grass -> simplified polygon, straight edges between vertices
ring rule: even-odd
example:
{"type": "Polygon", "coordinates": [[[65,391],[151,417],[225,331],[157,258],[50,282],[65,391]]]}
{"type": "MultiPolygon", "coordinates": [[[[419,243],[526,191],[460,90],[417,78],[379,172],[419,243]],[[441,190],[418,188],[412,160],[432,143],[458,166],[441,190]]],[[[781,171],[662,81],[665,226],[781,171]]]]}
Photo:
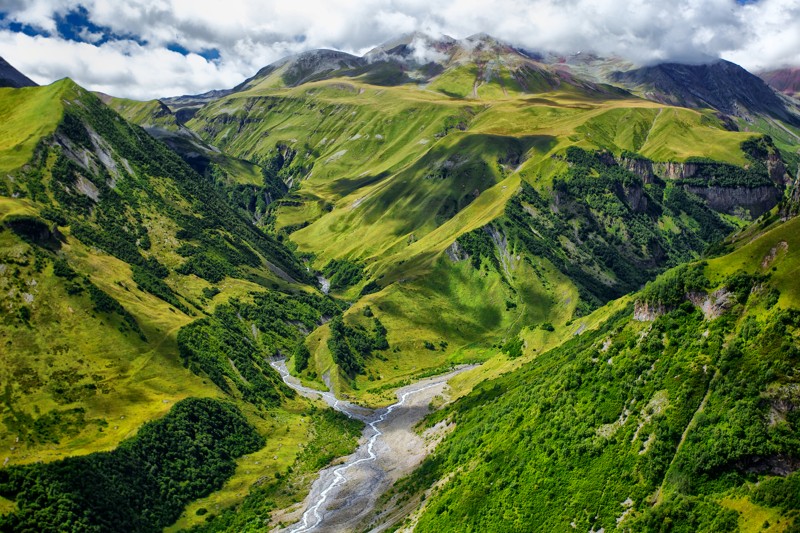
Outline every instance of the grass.
{"type": "Polygon", "coordinates": [[[712,281],[719,281],[740,269],[752,273],[766,273],[771,275],[771,284],[780,291],[779,306],[786,308],[796,308],[800,306],[800,290],[796,281],[800,271],[800,219],[794,218],[782,224],[775,225],[760,231],[746,231],[735,240],[736,249],[726,256],[709,260],[707,274],[712,281]],[[768,257],[772,255],[774,250],[774,260],[764,262],[768,257]],[[786,243],[785,249],[780,243],[786,243]]]}
{"type": "Polygon", "coordinates": [[[738,526],[741,533],[758,533],[764,531],[777,532],[779,533],[785,531],[792,523],[791,519],[782,518],[780,510],[772,508],[763,507],[753,503],[746,497],[738,497],[728,496],[720,500],[719,504],[724,507],[736,511],[739,515],[738,526]]]}
{"type": "Polygon", "coordinates": [[[54,132],[63,114],[63,101],[71,97],[71,89],[74,85],[70,80],[66,79],[54,83],[46,87],[37,87],[17,89],[7,88],[0,88],[0,173],[5,173],[19,168],[30,160],[37,144],[42,137],[54,132]]]}
{"type": "MultiPolygon", "coordinates": [[[[32,310],[29,325],[16,321],[0,331],[3,344],[2,382],[12,385],[5,390],[5,415],[34,420],[49,413],[78,408],[84,409],[85,423],[79,423],[54,436],[59,443],[27,441],[21,432],[6,424],[0,427],[0,443],[12,452],[7,455],[10,464],[55,460],[66,456],[112,449],[121,440],[130,436],[145,422],[164,415],[176,401],[191,396],[219,396],[218,391],[184,369],[177,356],[176,330],[192,319],[162,301],[137,289],[127,265],[112,257],[87,249],[75,240],[63,247],[73,267],[87,273],[95,284],[116,299],[136,317],[149,342],[144,342],[131,332],[123,333],[116,328],[116,319],[93,311],[85,295],[69,295],[64,290],[63,281],[53,275],[51,265],[36,273],[32,265],[15,267],[14,278],[8,270],[0,281],[7,292],[10,287],[14,294],[6,303],[6,311],[26,306],[32,310]],[[53,376],[60,372],[72,377],[77,385],[94,384],[96,392],[77,401],[63,403],[52,391],[53,376]],[[19,283],[33,296],[29,304],[20,295],[19,283]],[[19,382],[14,376],[24,376],[27,381],[19,382]]],[[[1,262],[22,261],[33,263],[28,245],[15,243],[15,237],[6,231],[0,234],[1,262]]]]}
{"type": "MultiPolygon", "coordinates": [[[[523,179],[545,189],[566,167],[556,156],[574,144],[588,149],[631,150],[657,161],[681,161],[696,155],[737,164],[746,163],[738,145],[753,133],[728,131],[713,114],[663,105],[632,97],[598,93],[564,84],[556,90],[530,72],[537,94],[524,93],[502,66],[473,92],[478,72],[473,66],[452,68],[427,86],[376,87],[352,78],[317,81],[293,88],[280,87],[275,74],[252,87],[206,106],[187,125],[234,156],[253,159],[270,152],[280,142],[298,152],[292,165],[302,186],[277,211],[277,228],[288,231],[300,250],[314,255],[313,267],[320,268],[332,259],[356,259],[365,265],[367,276],[387,289],[359,300],[377,311],[395,343],[385,358],[368,361],[368,375],[349,382],[335,372],[330,376],[336,390],[368,402],[385,403],[391,399],[386,383],[398,383],[456,360],[486,360],[497,352],[491,346],[506,337],[507,331],[520,332],[532,351],[559,342],[560,336],[534,327],[548,321],[564,328],[578,298],[573,284],[550,269],[546,277],[560,292],[560,301],[571,301],[565,306],[545,302],[541,289],[523,287],[530,273],[521,268],[514,283],[523,309],[509,311],[503,306],[509,291],[466,275],[463,268],[447,264],[443,254],[456,238],[501,216],[523,179]],[[450,352],[433,352],[424,348],[424,341],[448,342],[450,352]],[[243,130],[236,126],[245,115],[249,122],[243,130]]],[[[315,365],[302,378],[321,386],[320,376],[333,369],[324,327],[310,338],[315,365]]],[[[357,300],[361,284],[342,295],[357,300]]],[[[347,316],[357,317],[363,306],[357,304],[347,316]]]]}

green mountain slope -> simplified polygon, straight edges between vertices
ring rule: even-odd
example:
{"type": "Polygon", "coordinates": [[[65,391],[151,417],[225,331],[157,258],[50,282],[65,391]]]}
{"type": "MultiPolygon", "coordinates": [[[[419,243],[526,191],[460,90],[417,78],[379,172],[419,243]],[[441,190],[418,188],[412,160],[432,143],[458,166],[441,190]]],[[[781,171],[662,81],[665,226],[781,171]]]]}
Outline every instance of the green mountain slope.
{"type": "Polygon", "coordinates": [[[432,420],[455,421],[455,431],[403,488],[415,497],[433,486],[415,519],[420,529],[490,530],[652,528],[666,519],[695,530],[724,530],[737,521],[733,508],[789,525],[796,507],[790,498],[796,466],[795,402],[796,292],[793,282],[797,221],[778,222],[796,212],[798,147],[792,128],[760,116],[739,131],[713,111],[688,109],[642,100],[616,88],[583,79],[485,36],[431,43],[439,59],[422,64],[412,58],[408,39],[360,58],[338,53],[308,53],[267,68],[234,90],[142,103],[88,93],[67,79],[43,88],[0,89],[0,291],[9,296],[0,307],[2,409],[0,443],[8,449],[0,475],[0,529],[107,529],[115,520],[131,530],[179,530],[220,514],[212,529],[262,529],[271,512],[299,502],[317,470],[354,447],[360,425],[293,395],[267,361],[282,356],[302,382],[366,405],[393,403],[397,388],[460,363],[486,362],[450,383],[460,402],[432,420]],[[98,474],[109,487],[94,501],[79,480],[98,474]],[[152,477],[130,470],[144,459],[152,477]]]}
{"type": "Polygon", "coordinates": [[[709,261],[682,266],[659,277],[601,325],[541,355],[517,371],[485,383],[429,422],[448,418],[457,428],[403,487],[413,493],[426,490],[415,531],[569,531],[573,529],[653,531],[736,531],[764,525],[751,523],[752,516],[765,516],[771,530],[789,530],[800,508],[796,497],[799,429],[797,415],[798,299],[797,276],[800,222],[797,218],[750,232],[732,244],[734,251],[709,261]]]}
{"type": "Polygon", "coordinates": [[[164,102],[157,100],[142,102],[100,95],[104,102],[128,120],[142,127],[154,137],[163,142],[179,155],[198,173],[214,184],[232,206],[236,207],[245,217],[264,227],[271,227],[274,222],[270,205],[285,195],[288,187],[276,173],[281,169],[271,162],[264,168],[251,162],[233,157],[208,144],[196,134],[184,126],[178,114],[173,112],[164,102]]]}
{"type": "MultiPolygon", "coordinates": [[[[455,97],[435,85],[482,59],[479,53],[460,60],[457,55],[427,86],[413,83],[379,87],[354,74],[287,87],[277,82],[253,83],[202,107],[186,125],[222,151],[265,166],[275,165],[291,192],[273,205],[276,231],[289,237],[318,273],[330,277],[339,265],[350,265],[349,283],[331,287],[335,293],[354,300],[367,294],[347,315],[355,325],[367,304],[386,326],[391,350],[375,358],[364,352],[366,375],[332,373],[334,386],[357,395],[385,395],[390,385],[453,362],[487,358],[494,353],[492,346],[512,339],[525,327],[533,349],[539,337],[537,324],[551,323],[560,328],[599,304],[636,288],[663,269],[693,257],[733,228],[718,212],[754,218],[780,201],[786,167],[771,169],[769,156],[780,162],[781,156],[771,144],[754,158],[741,145],[754,134],[730,131],[714,114],[666,106],[630,97],[610,88],[563,77],[549,85],[455,97]],[[458,253],[463,241],[477,238],[485,246],[486,256],[498,266],[487,270],[459,264],[471,251],[458,253]],[[570,146],[586,150],[599,162],[585,167],[587,189],[575,181],[576,168],[566,155],[570,146]],[[532,202],[552,213],[531,214],[536,222],[522,220],[519,213],[532,211],[532,202]],[[603,260],[632,264],[627,274],[603,260]],[[571,228],[558,210],[560,201],[573,220],[571,228]],[[516,208],[516,230],[503,228],[516,208]],[[754,179],[749,182],[744,167],[754,166],[754,179]],[[508,232],[527,235],[528,246],[508,232]]],[[[333,368],[336,361],[328,348],[329,333],[325,327],[311,337],[313,361],[305,377],[316,380],[333,368]]],[[[463,84],[472,88],[476,73],[465,75],[463,84]]]]}
{"type": "MultiPolygon", "coordinates": [[[[87,530],[155,530],[174,524],[188,503],[202,497],[214,511],[240,502],[245,495],[234,487],[253,484],[252,463],[277,480],[267,488],[290,500],[307,488],[309,474],[354,446],[360,425],[296,397],[267,362],[268,358],[297,351],[308,331],[341,312],[342,306],[305,284],[312,279],[291,250],[253,225],[212,181],[200,176],[161,142],[125,120],[69,79],[48,86],[0,93],[4,138],[0,158],[4,162],[0,204],[0,285],[6,297],[0,310],[2,409],[0,439],[6,451],[0,477],[0,529],[51,531],[65,528],[87,530]],[[100,493],[87,493],[82,482],[88,475],[103,477],[100,493]],[[132,470],[146,456],[157,479],[132,470]],[[312,444],[312,450],[302,456],[300,442],[312,444]],[[219,440],[219,428],[228,428],[230,434],[219,440]],[[186,435],[186,423],[196,432],[186,435]]],[[[201,517],[183,517],[185,527],[201,517]]]]}

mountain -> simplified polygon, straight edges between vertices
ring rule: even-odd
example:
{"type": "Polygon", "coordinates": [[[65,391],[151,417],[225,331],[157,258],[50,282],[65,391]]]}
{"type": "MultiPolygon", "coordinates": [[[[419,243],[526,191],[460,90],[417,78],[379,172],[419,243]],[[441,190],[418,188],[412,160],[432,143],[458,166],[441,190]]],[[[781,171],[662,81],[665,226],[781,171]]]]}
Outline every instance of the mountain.
{"type": "MultiPolygon", "coordinates": [[[[49,86],[2,90],[0,98],[0,285],[5,296],[0,315],[3,361],[0,378],[4,384],[0,438],[6,452],[0,476],[0,529],[49,531],[65,529],[153,531],[172,525],[190,502],[222,490],[229,479],[250,479],[235,467],[243,461],[264,465],[272,477],[292,466],[296,476],[307,476],[336,455],[350,453],[361,425],[298,398],[266,362],[268,357],[296,351],[306,332],[342,312],[342,306],[315,290],[305,267],[288,247],[255,226],[233,206],[215,183],[199,175],[164,144],[115,113],[98,98],[66,78],[49,86]],[[292,425],[294,438],[316,447],[301,457],[297,446],[277,456],[264,448],[266,435],[292,425]],[[263,411],[280,414],[280,421],[265,422],[263,411]]],[[[291,498],[294,476],[272,487],[291,498]]]]}
{"type": "Polygon", "coordinates": [[[776,90],[790,96],[797,98],[800,96],[800,68],[787,68],[757,73],[765,82],[776,90]]]}
{"type": "Polygon", "coordinates": [[[285,358],[289,382],[332,393],[352,406],[384,407],[397,401],[396,390],[465,363],[477,365],[458,375],[438,397],[427,421],[431,446],[445,438],[419,470],[379,498],[376,513],[358,529],[389,528],[408,520],[419,529],[472,530],[654,530],[665,524],[691,531],[733,530],[740,518],[787,527],[795,513],[797,301],[795,285],[800,138],[768,101],[754,111],[752,80],[731,66],[681,81],[673,65],[664,90],[693,97],[677,105],[647,98],[647,81],[611,81],[611,74],[636,68],[622,59],[532,53],[482,34],[459,40],[409,33],[361,56],[318,50],[280,60],[233,89],[141,102],[90,93],[66,78],[49,86],[0,90],[0,277],[3,398],[0,443],[9,452],[0,474],[0,530],[17,530],[242,531],[284,527],[308,505],[301,503],[320,469],[355,448],[362,424],[294,394],[268,362],[285,358]],[[709,107],[735,101],[740,116],[709,107]]]}
{"type": "Polygon", "coordinates": [[[357,302],[345,315],[354,325],[369,326],[362,313],[367,306],[386,325],[392,351],[379,357],[358,355],[360,372],[340,372],[342,357],[329,350],[330,329],[323,327],[310,335],[311,363],[302,376],[318,380],[329,372],[336,391],[387,402],[390,385],[456,361],[490,358],[491,346],[521,336],[538,344],[549,335],[540,324],[567,327],[601,304],[637,288],[668,266],[691,259],[732,229],[730,215],[754,220],[780,202],[788,171],[795,173],[791,137],[760,138],[760,134],[733,131],[714,111],[699,111],[643,100],[609,85],[587,80],[483,34],[462,41],[430,40],[412,34],[367,53],[374,65],[394,63],[409,77],[421,66],[413,57],[419,41],[436,52],[431,78],[392,85],[374,83],[366,66],[318,70],[319,76],[292,88],[282,82],[279,67],[249,86],[204,105],[184,125],[222,152],[276,171],[289,193],[271,205],[269,219],[278,235],[295,243],[318,275],[330,281],[331,293],[357,302]]]}
{"type": "Polygon", "coordinates": [[[4,59],[0,56],[0,87],[8,87],[15,88],[36,86],[37,84],[31,80],[12,66],[4,59]]]}
{"type": "Polygon", "coordinates": [[[754,114],[763,114],[796,125],[800,125],[800,114],[796,105],[787,102],[774,93],[764,81],[734,63],[722,60],[718,60],[708,64],[696,65],[687,65],[668,63],[615,72],[610,75],[610,79],[614,82],[637,88],[643,92],[647,98],[675,105],[696,108],[708,107],[736,117],[748,118],[754,114]]]}
{"type": "Polygon", "coordinates": [[[667,523],[670,531],[745,531],[752,527],[791,532],[798,503],[798,387],[797,374],[798,290],[793,278],[800,256],[800,218],[782,222],[775,217],[726,244],[729,253],[702,263],[692,263],[667,272],[647,287],[605,310],[596,328],[581,333],[499,379],[479,384],[470,394],[429,419],[428,424],[455,424],[454,430],[411,478],[402,482],[369,523],[371,527],[389,527],[395,506],[402,507],[414,531],[455,531],[604,530],[663,531],[667,523]]]}
{"type": "Polygon", "coordinates": [[[265,225],[270,223],[268,213],[270,204],[287,194],[287,186],[278,178],[256,164],[230,156],[204,141],[199,135],[184,126],[180,111],[175,113],[161,100],[141,102],[101,95],[103,102],[132,122],[142,127],[154,137],[166,144],[199,174],[216,185],[218,189],[242,214],[255,223],[265,225]]]}

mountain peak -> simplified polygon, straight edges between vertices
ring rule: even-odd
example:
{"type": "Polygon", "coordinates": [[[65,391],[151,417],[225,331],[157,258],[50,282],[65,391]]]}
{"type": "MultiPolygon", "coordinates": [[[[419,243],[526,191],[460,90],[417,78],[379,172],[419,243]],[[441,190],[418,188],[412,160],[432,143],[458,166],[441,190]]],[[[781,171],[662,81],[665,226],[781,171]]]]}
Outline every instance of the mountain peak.
{"type": "Polygon", "coordinates": [[[665,63],[611,73],[609,77],[613,82],[640,89],[648,98],[673,105],[695,108],[709,107],[729,115],[746,118],[752,113],[767,114],[795,124],[800,122],[800,118],[796,111],[791,111],[784,101],[762,80],[738,65],[722,59],[716,59],[708,63],[697,64],[665,63]]]}
{"type": "Polygon", "coordinates": [[[392,60],[420,64],[437,63],[442,64],[448,59],[453,48],[459,42],[447,35],[435,36],[422,32],[416,31],[401,35],[385,42],[369,51],[364,58],[371,62],[392,60]]]}
{"type": "Polygon", "coordinates": [[[4,58],[0,57],[0,87],[9,87],[16,88],[37,86],[37,84],[20,72],[6,61],[4,58]]]}

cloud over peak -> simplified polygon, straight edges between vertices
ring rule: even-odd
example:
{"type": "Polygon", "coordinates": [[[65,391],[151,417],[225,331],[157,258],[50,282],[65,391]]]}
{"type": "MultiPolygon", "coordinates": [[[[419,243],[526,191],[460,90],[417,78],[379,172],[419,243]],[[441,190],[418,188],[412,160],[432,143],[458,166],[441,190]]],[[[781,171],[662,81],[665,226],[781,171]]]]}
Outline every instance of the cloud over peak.
{"type": "MultiPolygon", "coordinates": [[[[483,31],[525,49],[563,53],[591,51],[600,55],[616,54],[640,64],[668,61],[693,63],[723,56],[752,70],[800,63],[800,0],[763,0],[740,3],[733,0],[676,0],[670,4],[654,0],[501,0],[489,3],[479,0],[458,0],[437,4],[422,0],[314,0],[282,1],[228,0],[222,3],[203,0],[79,0],[1,0],[0,5],[0,55],[42,84],[68,75],[87,87],[118,95],[139,98],[201,92],[211,89],[232,87],[268,64],[287,55],[317,48],[332,48],[360,55],[395,35],[417,31],[460,38],[483,31]]],[[[411,47],[422,55],[433,53],[421,37],[411,47]]]]}

